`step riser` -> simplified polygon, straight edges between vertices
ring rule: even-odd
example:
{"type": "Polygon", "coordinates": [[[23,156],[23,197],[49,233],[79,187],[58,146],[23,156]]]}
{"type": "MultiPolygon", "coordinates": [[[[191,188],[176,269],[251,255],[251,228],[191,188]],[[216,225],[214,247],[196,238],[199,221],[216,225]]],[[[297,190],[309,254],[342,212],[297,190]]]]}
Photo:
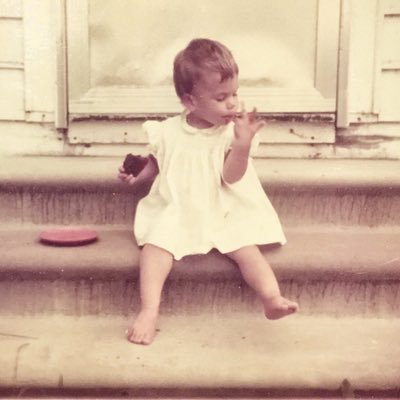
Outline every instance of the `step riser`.
{"type": "MultiPolygon", "coordinates": [[[[127,315],[138,309],[138,290],[137,283],[129,280],[112,281],[86,280],[39,280],[0,281],[0,315],[16,315],[59,314],[79,316],[84,315],[127,315]]],[[[302,314],[311,315],[383,317],[400,317],[400,282],[387,281],[373,282],[323,282],[319,281],[305,282],[281,281],[281,288],[284,295],[299,302],[302,314]]],[[[262,312],[261,305],[253,291],[239,281],[207,283],[175,281],[171,280],[165,285],[161,309],[163,313],[186,315],[200,314],[205,312],[223,316],[227,312],[262,312]]]]}
{"type": "Polygon", "coordinates": [[[313,225],[314,224],[326,224],[356,226],[367,226],[374,227],[382,225],[400,226],[400,192],[391,191],[383,192],[374,190],[370,191],[366,190],[339,190],[289,191],[271,191],[269,196],[281,219],[283,224],[289,226],[297,226],[301,224],[313,225]]]}
{"type": "Polygon", "coordinates": [[[129,193],[98,192],[78,191],[68,192],[55,192],[41,191],[19,190],[14,192],[0,193],[0,221],[3,223],[13,223],[54,224],[68,225],[81,224],[112,224],[131,225],[133,220],[133,213],[137,199],[129,193]]]}
{"type": "MultiPolygon", "coordinates": [[[[0,190],[0,222],[5,223],[62,224],[115,224],[131,226],[138,198],[125,191],[115,191],[87,190],[66,188],[57,190],[50,188],[19,188],[0,190]]],[[[347,190],[343,189],[333,190],[292,190],[272,189],[267,191],[272,203],[276,209],[284,226],[296,226],[300,224],[322,224],[375,226],[386,225],[400,225],[400,193],[394,190],[383,191],[375,190],[347,190]]]]}

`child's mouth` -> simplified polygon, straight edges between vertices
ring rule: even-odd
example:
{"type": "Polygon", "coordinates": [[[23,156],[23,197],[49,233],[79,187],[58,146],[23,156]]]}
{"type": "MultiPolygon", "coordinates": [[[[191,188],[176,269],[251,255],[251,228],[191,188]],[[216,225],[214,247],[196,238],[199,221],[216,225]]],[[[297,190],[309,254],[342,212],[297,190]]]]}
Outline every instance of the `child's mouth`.
{"type": "Polygon", "coordinates": [[[231,114],[224,116],[224,119],[229,122],[229,121],[233,121],[237,116],[240,113],[233,113],[235,114],[231,114]]]}
{"type": "Polygon", "coordinates": [[[227,124],[233,121],[234,119],[233,117],[229,116],[224,116],[223,118],[224,124],[227,124]]]}

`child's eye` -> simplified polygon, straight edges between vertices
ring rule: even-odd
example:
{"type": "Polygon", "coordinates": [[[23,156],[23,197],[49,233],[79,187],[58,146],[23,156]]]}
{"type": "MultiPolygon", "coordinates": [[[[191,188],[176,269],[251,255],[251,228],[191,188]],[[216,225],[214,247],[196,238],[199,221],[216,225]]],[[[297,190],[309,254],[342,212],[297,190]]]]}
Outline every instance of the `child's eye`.
{"type": "Polygon", "coordinates": [[[237,97],[237,93],[235,92],[236,93],[228,94],[223,94],[219,95],[216,97],[216,101],[220,102],[224,101],[229,97],[237,98],[235,97],[237,97]]]}

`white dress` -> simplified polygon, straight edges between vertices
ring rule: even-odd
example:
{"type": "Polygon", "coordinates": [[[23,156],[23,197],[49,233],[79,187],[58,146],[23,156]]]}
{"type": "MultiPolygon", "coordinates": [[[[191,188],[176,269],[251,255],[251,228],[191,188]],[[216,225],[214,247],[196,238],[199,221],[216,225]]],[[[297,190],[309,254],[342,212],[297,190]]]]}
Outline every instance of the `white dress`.
{"type": "MultiPolygon", "coordinates": [[[[214,247],[224,254],[248,245],[276,243],[284,244],[286,240],[276,213],[260,183],[250,158],[246,173],[238,182],[231,184],[224,182],[222,176],[225,155],[229,150],[234,134],[234,124],[206,129],[197,129],[187,124],[185,112],[181,115],[161,121],[147,121],[143,125],[148,137],[152,154],[156,157],[160,171],[154,182],[148,195],[139,202],[135,216],[134,231],[138,245],[152,244],[167,250],[178,260],[187,255],[208,253],[214,247]]],[[[257,145],[257,140],[253,140],[252,152],[257,145]]]]}

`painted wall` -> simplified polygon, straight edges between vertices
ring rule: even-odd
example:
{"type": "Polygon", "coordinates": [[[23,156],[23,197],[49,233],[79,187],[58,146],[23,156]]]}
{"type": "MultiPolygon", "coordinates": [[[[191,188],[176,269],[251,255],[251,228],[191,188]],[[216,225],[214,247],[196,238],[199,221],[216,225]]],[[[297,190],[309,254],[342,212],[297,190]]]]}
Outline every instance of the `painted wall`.
{"type": "MultiPolygon", "coordinates": [[[[87,155],[124,153],[127,149],[122,145],[99,146],[93,145],[71,145],[65,136],[55,131],[53,122],[56,105],[56,18],[56,0],[0,0],[0,154],[80,154],[87,155]]],[[[363,157],[400,158],[400,47],[400,5],[398,0],[348,0],[351,6],[351,24],[347,95],[350,120],[353,124],[349,128],[337,131],[337,144],[312,146],[307,144],[273,145],[264,156],[327,157],[363,157]]],[[[100,68],[94,79],[105,80],[122,78],[129,68],[129,62],[125,61],[115,77],[103,73],[108,69],[100,68]]],[[[96,32],[98,64],[111,62],[101,59],[102,52],[101,32],[96,32]]],[[[102,129],[97,122],[92,122],[92,129],[102,129]]],[[[292,64],[292,68],[301,68],[305,66],[292,64]]],[[[159,79],[165,79],[161,73],[159,79]]]]}
{"type": "Polygon", "coordinates": [[[370,114],[375,114],[378,121],[400,121],[400,0],[351,0],[351,25],[349,83],[349,89],[350,111],[353,115],[352,119],[355,123],[360,118],[370,122],[373,118],[370,114]]]}
{"type": "Polygon", "coordinates": [[[24,98],[24,44],[23,31],[22,8],[22,0],[0,0],[0,90],[0,118],[11,120],[23,120],[25,111],[24,98]]]}

